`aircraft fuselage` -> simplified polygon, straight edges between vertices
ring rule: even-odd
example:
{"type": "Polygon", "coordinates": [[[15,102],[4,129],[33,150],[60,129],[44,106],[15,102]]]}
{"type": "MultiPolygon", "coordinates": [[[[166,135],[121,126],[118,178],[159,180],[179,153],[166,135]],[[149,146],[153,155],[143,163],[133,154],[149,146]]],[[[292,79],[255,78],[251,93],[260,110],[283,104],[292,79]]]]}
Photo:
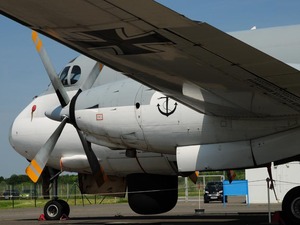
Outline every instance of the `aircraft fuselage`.
{"type": "MultiPolygon", "coordinates": [[[[153,167],[147,166],[149,172],[169,173],[173,174],[177,172],[169,162],[176,162],[175,156],[177,147],[184,146],[234,142],[249,140],[268,135],[293,128],[299,124],[297,118],[289,118],[255,119],[248,118],[238,119],[217,117],[202,114],[162,94],[135,81],[127,78],[94,87],[81,93],[76,100],[74,108],[74,115],[77,127],[85,133],[87,140],[91,142],[97,156],[109,174],[115,174],[122,175],[133,172],[143,170],[143,166],[134,167],[131,158],[126,164],[124,160],[121,166],[112,166],[108,159],[126,158],[124,150],[129,149],[140,150],[138,156],[157,159],[158,156],[162,161],[153,167]]],[[[47,111],[55,109],[59,104],[56,94],[48,91],[31,102],[16,119],[12,127],[10,139],[13,147],[22,155],[30,161],[46,141],[58,124],[44,115],[47,111]]],[[[75,130],[72,126],[67,125],[60,138],[47,164],[53,167],[67,170],[87,173],[90,169],[75,130]]],[[[74,95],[76,91],[69,91],[70,98],[74,95]]]]}

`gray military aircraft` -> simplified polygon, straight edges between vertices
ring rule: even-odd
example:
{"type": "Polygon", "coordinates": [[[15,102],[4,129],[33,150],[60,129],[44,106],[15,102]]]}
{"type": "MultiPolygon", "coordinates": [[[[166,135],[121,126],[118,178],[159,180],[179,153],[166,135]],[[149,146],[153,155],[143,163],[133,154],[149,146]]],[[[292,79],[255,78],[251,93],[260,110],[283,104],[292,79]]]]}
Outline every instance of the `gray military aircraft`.
{"type": "MultiPolygon", "coordinates": [[[[167,212],[175,206],[177,201],[178,175],[195,177],[195,171],[227,170],[244,168],[267,167],[273,162],[279,164],[299,159],[300,74],[299,69],[300,26],[294,26],[247,31],[227,34],[205,23],[193,21],[151,0],[140,1],[96,0],[83,1],[77,0],[72,1],[72,7],[64,7],[67,1],[45,1],[29,0],[25,2],[11,0],[0,2],[1,13],[90,57],[81,56],[71,61],[57,77],[37,33],[33,31],[33,40],[44,64],[52,84],[46,91],[36,98],[21,112],[12,125],[10,141],[15,150],[31,162],[25,171],[35,183],[41,175],[45,181],[52,179],[57,188],[56,180],[58,173],[52,171],[78,171],[81,193],[97,193],[124,196],[127,188],[129,205],[136,212],[142,214],[153,214],[167,212]]],[[[287,192],[282,204],[284,214],[290,223],[298,224],[300,220],[300,186],[287,192]]],[[[45,205],[44,211],[47,219],[58,219],[64,214],[69,214],[70,209],[66,202],[56,197],[45,205]]]]}

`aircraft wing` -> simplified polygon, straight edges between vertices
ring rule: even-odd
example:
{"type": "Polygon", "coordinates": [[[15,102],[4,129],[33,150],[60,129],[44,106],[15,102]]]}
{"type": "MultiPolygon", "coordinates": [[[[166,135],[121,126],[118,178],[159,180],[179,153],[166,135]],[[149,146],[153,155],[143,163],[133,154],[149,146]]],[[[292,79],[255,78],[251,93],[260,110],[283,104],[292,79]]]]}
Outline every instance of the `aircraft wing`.
{"type": "Polygon", "coordinates": [[[124,73],[128,76],[168,95],[190,107],[200,112],[216,116],[258,117],[292,115],[298,115],[300,111],[300,75],[299,71],[272,57],[207,24],[193,21],[151,0],[133,0],[129,1],[111,0],[67,0],[57,1],[35,0],[20,1],[16,0],[1,0],[0,9],[2,14],[15,20],[113,68],[124,73]]]}

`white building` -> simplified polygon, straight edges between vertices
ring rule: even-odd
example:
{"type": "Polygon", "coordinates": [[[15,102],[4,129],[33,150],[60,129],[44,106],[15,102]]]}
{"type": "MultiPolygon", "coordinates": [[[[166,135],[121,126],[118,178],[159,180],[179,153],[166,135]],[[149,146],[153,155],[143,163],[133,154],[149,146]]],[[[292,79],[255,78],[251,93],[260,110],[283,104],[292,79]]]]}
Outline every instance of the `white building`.
{"type": "MultiPolygon", "coordinates": [[[[275,188],[278,199],[278,202],[282,202],[285,195],[290,189],[296,186],[300,186],[300,162],[292,162],[290,163],[276,166],[272,166],[272,174],[275,181],[275,188]]],[[[248,181],[249,189],[249,200],[250,204],[253,203],[267,203],[268,201],[267,188],[267,184],[266,180],[269,176],[268,175],[267,168],[261,168],[257,169],[247,169],[245,174],[248,181]]],[[[270,203],[277,203],[273,190],[270,190],[270,203]]]]}

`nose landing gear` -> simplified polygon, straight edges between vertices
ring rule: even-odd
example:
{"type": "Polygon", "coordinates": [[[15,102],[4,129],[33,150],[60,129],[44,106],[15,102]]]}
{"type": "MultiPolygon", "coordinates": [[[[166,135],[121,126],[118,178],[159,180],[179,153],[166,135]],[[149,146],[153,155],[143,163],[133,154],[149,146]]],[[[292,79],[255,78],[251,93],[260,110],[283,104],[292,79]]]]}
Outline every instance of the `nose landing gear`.
{"type": "Polygon", "coordinates": [[[58,220],[62,218],[63,217],[68,217],[70,213],[70,209],[69,204],[65,201],[61,199],[58,199],[57,189],[58,187],[58,179],[59,175],[61,172],[60,171],[56,173],[51,179],[53,183],[53,199],[47,202],[44,207],[44,215],[46,220],[58,220]]]}

